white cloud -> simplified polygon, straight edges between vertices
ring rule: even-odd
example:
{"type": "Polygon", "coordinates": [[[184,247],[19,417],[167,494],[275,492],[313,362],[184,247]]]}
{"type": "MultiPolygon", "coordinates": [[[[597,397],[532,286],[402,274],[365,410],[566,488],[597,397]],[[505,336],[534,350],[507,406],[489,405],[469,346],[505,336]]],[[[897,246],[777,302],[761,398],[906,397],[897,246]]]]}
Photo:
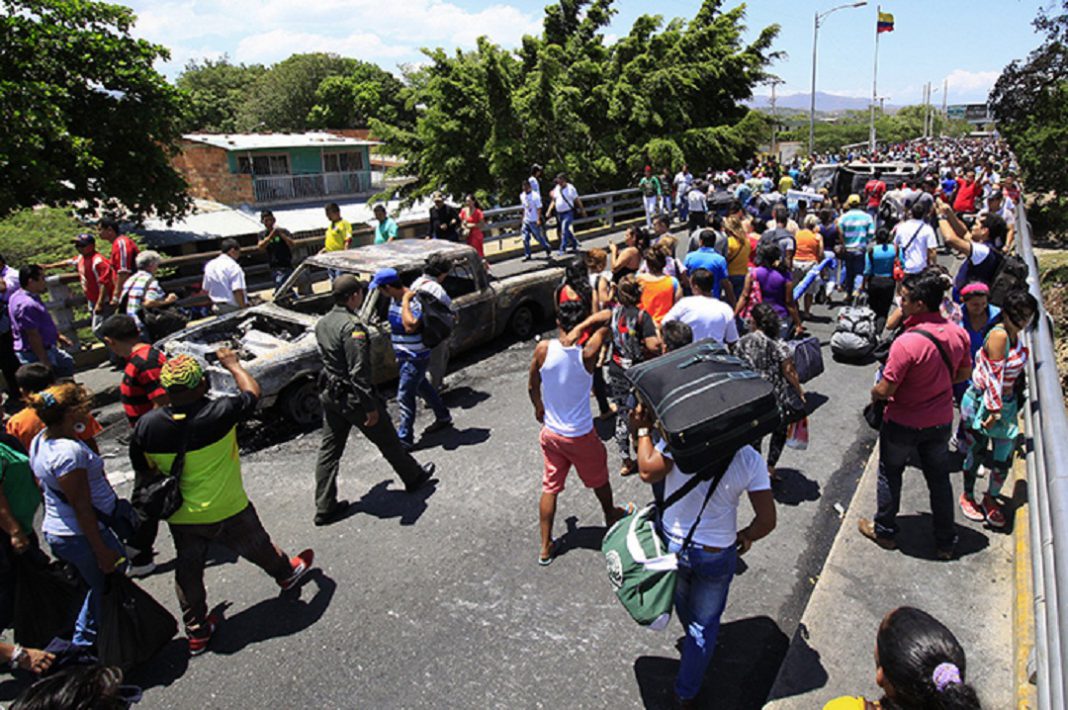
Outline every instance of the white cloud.
{"type": "Polygon", "coordinates": [[[983,99],[987,96],[1001,74],[999,70],[989,71],[970,71],[962,69],[955,69],[944,78],[948,83],[948,94],[951,102],[961,98],[983,99]]]}
{"type": "Polygon", "coordinates": [[[273,63],[297,52],[328,51],[386,64],[419,61],[419,47],[471,48],[483,34],[502,46],[517,47],[523,35],[540,32],[540,12],[500,3],[473,12],[445,0],[316,0],[310,3],[287,0],[172,0],[148,4],[148,0],[134,0],[138,20],[135,31],[138,35],[171,48],[174,59],[162,67],[168,74],[181,67],[194,50],[204,49],[210,57],[228,53],[235,61],[273,63]]]}

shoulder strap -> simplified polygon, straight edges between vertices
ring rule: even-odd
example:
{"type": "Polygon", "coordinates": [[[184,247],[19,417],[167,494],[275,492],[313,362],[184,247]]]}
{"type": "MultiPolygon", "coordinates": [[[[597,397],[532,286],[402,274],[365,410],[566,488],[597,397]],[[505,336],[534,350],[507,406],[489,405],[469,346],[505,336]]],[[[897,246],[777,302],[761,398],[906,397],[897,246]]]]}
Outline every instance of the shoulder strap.
{"type": "Polygon", "coordinates": [[[916,327],[907,332],[919,334],[931,341],[935,346],[939,353],[949,373],[951,380],[953,379],[954,369],[948,356],[938,339],[930,333],[918,327],[916,327]]]}
{"type": "MultiPolygon", "coordinates": [[[[708,490],[706,494],[701,507],[682,545],[682,550],[687,549],[690,545],[695,532],[700,522],[704,510],[722,478],[733,461],[734,456],[717,465],[710,481],[708,490]]],[[[695,474],[695,478],[699,477],[695,474]]]]}
{"type": "Polygon", "coordinates": [[[921,221],[921,224],[912,237],[902,250],[903,253],[907,251],[911,246],[914,242],[918,236],[921,230],[928,225],[921,221]]]}
{"type": "Polygon", "coordinates": [[[179,480],[184,470],[184,465],[185,457],[188,445],[189,433],[189,426],[188,417],[183,415],[181,419],[175,418],[172,410],[171,414],[172,418],[178,426],[180,434],[176,454],[171,466],[170,475],[179,480]]]}

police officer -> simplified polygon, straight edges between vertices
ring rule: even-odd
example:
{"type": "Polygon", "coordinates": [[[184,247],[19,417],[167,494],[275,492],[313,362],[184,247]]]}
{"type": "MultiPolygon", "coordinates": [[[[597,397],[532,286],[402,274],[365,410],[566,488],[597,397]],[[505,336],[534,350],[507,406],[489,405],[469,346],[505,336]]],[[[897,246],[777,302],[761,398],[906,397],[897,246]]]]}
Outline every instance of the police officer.
{"type": "Polygon", "coordinates": [[[333,281],[332,292],[335,306],[317,323],[315,332],[324,367],[319,383],[324,413],[324,428],[316,469],[316,512],[314,523],[318,526],[328,525],[344,517],[350,505],[347,501],[337,499],[337,478],[339,462],[343,454],[351,428],[354,424],[379,450],[403,481],[407,492],[415,492],[430,480],[434,471],[434,463],[420,465],[403,447],[372,381],[370,339],[367,328],[356,315],[365,298],[366,286],[353,275],[343,274],[333,281]]]}

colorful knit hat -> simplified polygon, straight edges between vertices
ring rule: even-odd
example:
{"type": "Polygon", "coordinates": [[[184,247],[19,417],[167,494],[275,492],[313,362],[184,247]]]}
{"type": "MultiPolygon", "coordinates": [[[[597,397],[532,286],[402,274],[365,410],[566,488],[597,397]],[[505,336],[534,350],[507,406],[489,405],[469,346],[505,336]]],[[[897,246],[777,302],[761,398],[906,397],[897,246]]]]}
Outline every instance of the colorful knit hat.
{"type": "Polygon", "coordinates": [[[204,375],[202,367],[198,360],[189,355],[181,354],[170,359],[162,366],[160,374],[160,383],[166,390],[177,389],[192,390],[200,384],[204,375]]]}

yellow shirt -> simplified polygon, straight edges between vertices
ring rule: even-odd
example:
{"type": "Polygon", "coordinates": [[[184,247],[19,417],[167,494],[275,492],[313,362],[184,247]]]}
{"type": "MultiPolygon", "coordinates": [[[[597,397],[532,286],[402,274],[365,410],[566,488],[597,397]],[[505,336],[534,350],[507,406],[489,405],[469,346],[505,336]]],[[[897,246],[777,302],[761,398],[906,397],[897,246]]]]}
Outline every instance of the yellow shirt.
{"type": "Polygon", "coordinates": [[[823,710],[866,710],[867,706],[866,700],[862,697],[843,696],[830,701],[824,705],[823,710]]]}
{"type": "Polygon", "coordinates": [[[337,222],[330,225],[325,232],[325,251],[329,252],[342,250],[346,248],[346,241],[352,239],[352,225],[347,221],[342,219],[337,222]]]}

